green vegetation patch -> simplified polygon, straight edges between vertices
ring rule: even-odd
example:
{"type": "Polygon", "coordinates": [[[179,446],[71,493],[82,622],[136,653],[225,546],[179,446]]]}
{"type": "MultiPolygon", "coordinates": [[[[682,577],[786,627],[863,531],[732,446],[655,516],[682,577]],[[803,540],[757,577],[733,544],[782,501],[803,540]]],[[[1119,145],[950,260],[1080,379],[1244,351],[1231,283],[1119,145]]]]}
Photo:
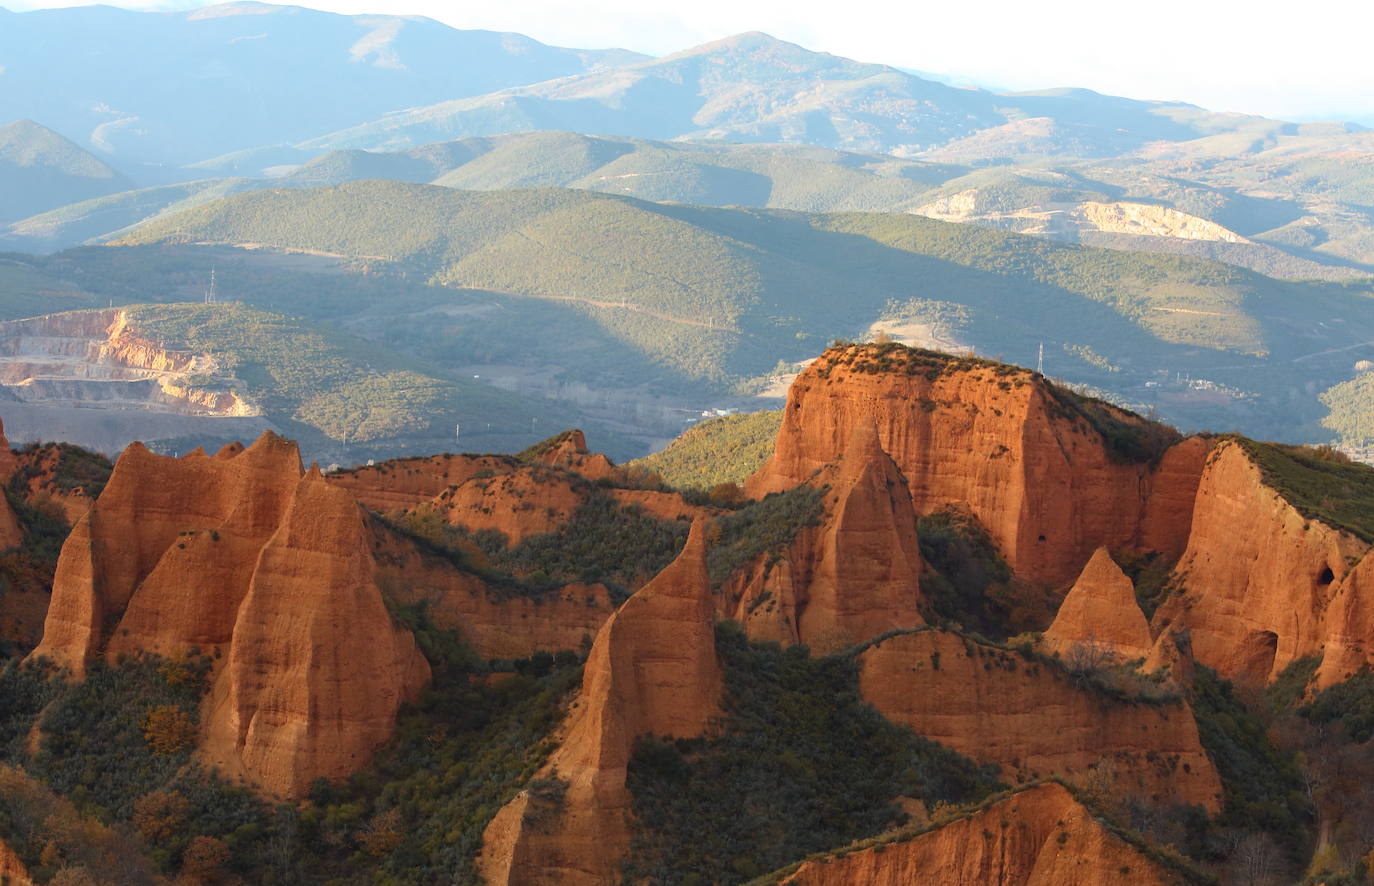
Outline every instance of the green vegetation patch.
{"type": "Polygon", "coordinates": [[[1273,834],[1292,859],[1300,857],[1311,835],[1313,811],[1304,791],[1300,768],[1293,751],[1278,749],[1269,739],[1264,721],[1241,702],[1231,683],[1200,664],[1196,666],[1191,701],[1202,745],[1215,764],[1224,786],[1224,808],[1211,829],[1194,837],[1188,853],[1199,859],[1220,860],[1230,854],[1223,829],[1234,828],[1244,831],[1262,830],[1273,834]]]}
{"type": "Polygon", "coordinates": [[[419,543],[427,552],[443,557],[459,569],[479,575],[495,591],[538,598],[571,582],[603,583],[617,600],[622,600],[669,564],[683,548],[689,528],[684,522],[658,519],[634,505],[621,506],[608,492],[577,477],[584,498],[565,524],[554,532],[531,535],[512,547],[503,533],[490,530],[474,532],[450,524],[432,511],[419,510],[391,519],[381,518],[386,524],[419,543]]]}
{"type": "Polygon", "coordinates": [[[1322,654],[1315,654],[1293,660],[1285,667],[1274,681],[1265,689],[1265,696],[1271,710],[1277,714],[1284,714],[1291,711],[1304,700],[1308,687],[1320,666],[1323,659],[1322,654]]]}
{"type": "Polygon", "coordinates": [[[527,581],[537,585],[549,582],[560,584],[575,581],[604,583],[615,597],[623,599],[667,566],[683,548],[690,527],[684,522],[658,519],[636,506],[620,506],[610,494],[594,487],[558,532],[531,535],[509,550],[492,552],[493,563],[527,577],[527,581]]]}
{"type": "Polygon", "coordinates": [[[713,539],[708,554],[708,565],[713,587],[718,587],[736,571],[746,566],[765,553],[770,554],[769,566],[781,559],[787,546],[804,527],[818,525],[824,510],[824,497],[829,488],[801,485],[785,492],[769,494],[763,499],[717,519],[713,525],[713,539]]]}
{"type": "Polygon", "coordinates": [[[771,457],[782,416],[781,409],[757,412],[724,416],[707,420],[683,432],[662,451],[628,463],[626,467],[638,467],[656,473],[670,488],[708,490],[722,483],[742,484],[771,457]]]}
{"type": "Polygon", "coordinates": [[[195,743],[200,702],[211,662],[203,658],[161,658],[150,656],[109,665],[99,658],[91,663],[83,682],[66,684],[42,717],[42,742],[30,768],[55,790],[72,800],[80,810],[98,817],[126,819],[132,815],[134,799],[168,781],[189,759],[195,743]]]}
{"type": "Polygon", "coordinates": [[[1374,467],[1354,462],[1331,447],[1308,447],[1253,441],[1236,435],[1225,438],[1241,446],[1259,468],[1266,483],[1303,515],[1351,533],[1367,542],[1374,542],[1374,467]]]}
{"type": "Polygon", "coordinates": [[[976,801],[999,788],[995,767],[983,766],[886,720],[859,697],[856,659],[843,654],[813,659],[805,647],[749,643],[737,625],[725,622],[717,628],[717,649],[726,670],[724,712],[711,738],[673,741],[647,738],[638,743],[628,771],[637,829],[625,872],[630,880],[655,884],[740,883],[810,854],[877,833],[905,820],[895,801],[906,795],[933,804],[976,801]]]}
{"type": "Polygon", "coordinates": [[[921,580],[922,597],[928,609],[928,620],[950,623],[990,638],[1005,639],[1009,634],[1010,607],[995,591],[1011,580],[1012,574],[986,529],[968,511],[951,509],[924,516],[918,520],[918,535],[922,557],[929,570],[921,580]]]}
{"type": "Polygon", "coordinates": [[[1339,723],[1351,741],[1362,743],[1374,736],[1374,671],[1367,666],[1347,679],[1320,691],[1311,702],[1298,710],[1301,716],[1315,723],[1339,723]]]}
{"type": "Polygon", "coordinates": [[[1157,461],[1168,448],[1181,440],[1183,436],[1172,427],[1148,420],[1097,398],[1087,397],[1061,386],[1047,383],[1045,389],[1058,407],[1061,415],[1080,418],[1102,437],[1110,457],[1119,462],[1134,463],[1152,463],[1157,461]]]}
{"type": "Polygon", "coordinates": [[[432,426],[460,417],[495,417],[498,422],[520,428],[528,418],[507,395],[483,385],[453,381],[423,365],[331,327],[234,303],[139,305],[129,307],[130,325],[148,338],[192,351],[211,354],[219,363],[226,382],[242,381],[243,393],[271,416],[317,429],[332,439],[356,443],[427,432],[432,426]]]}

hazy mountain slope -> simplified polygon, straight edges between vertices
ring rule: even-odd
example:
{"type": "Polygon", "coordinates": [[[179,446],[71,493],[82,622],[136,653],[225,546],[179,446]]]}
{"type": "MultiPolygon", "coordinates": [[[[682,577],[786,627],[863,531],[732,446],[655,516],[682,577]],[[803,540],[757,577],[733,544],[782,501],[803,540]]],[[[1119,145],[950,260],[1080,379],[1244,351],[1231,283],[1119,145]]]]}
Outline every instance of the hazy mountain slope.
{"type": "Polygon", "coordinates": [[[437,140],[524,130],[559,129],[660,139],[718,139],[739,142],[797,142],[849,150],[912,154],[1027,116],[1051,115],[1076,128],[1092,146],[1088,156],[1115,153],[1157,139],[1187,139],[1236,128],[1258,118],[1211,114],[1184,104],[1131,101],[1076,89],[1058,94],[1002,95],[925,80],[893,67],[864,63],[816,52],[756,32],[742,34],[618,70],[582,75],[399,112],[304,143],[313,148],[400,148],[437,140]]]}
{"type": "Polygon", "coordinates": [[[45,127],[25,118],[0,127],[0,223],[16,220],[70,203],[123,191],[133,187],[132,182],[90,153],[45,127]]]}
{"type": "Polygon", "coordinates": [[[0,119],[35,118],[87,146],[97,148],[125,161],[182,164],[245,148],[288,143],[365,121],[392,110],[489,92],[637,60],[643,57],[621,51],[595,52],[554,48],[516,34],[456,30],[423,17],[342,16],[294,7],[245,2],[174,13],[129,11],[106,7],[42,10],[7,16],[0,34],[0,53],[5,69],[0,78],[0,119]]]}
{"type": "MultiPolygon", "coordinates": [[[[1153,404],[1174,421],[1195,428],[1203,414],[1273,437],[1312,433],[1326,412],[1315,394],[1350,377],[1350,366],[1374,335],[1374,305],[1367,287],[1285,283],[1202,259],[1099,250],[902,214],[823,214],[660,205],[590,192],[541,189],[480,193],[370,180],[315,190],[262,192],[217,201],[139,228],[120,243],[246,243],[351,256],[374,273],[537,300],[578,310],[610,337],[678,377],[716,388],[775,371],[777,362],[804,361],[835,336],[865,335],[875,323],[909,339],[1034,360],[1043,341],[1046,371],[1096,386],[1136,404],[1153,404]]],[[[521,345],[536,354],[545,346],[532,323],[521,345]]],[[[425,329],[426,318],[390,321],[425,329]]],[[[579,379],[595,386],[598,369],[579,379]]]]}
{"type": "Polygon", "coordinates": [[[31,252],[55,251],[102,238],[165,213],[182,210],[210,200],[266,186],[266,182],[258,180],[227,178],[131,190],[75,203],[29,217],[0,228],[0,247],[31,252]]]}

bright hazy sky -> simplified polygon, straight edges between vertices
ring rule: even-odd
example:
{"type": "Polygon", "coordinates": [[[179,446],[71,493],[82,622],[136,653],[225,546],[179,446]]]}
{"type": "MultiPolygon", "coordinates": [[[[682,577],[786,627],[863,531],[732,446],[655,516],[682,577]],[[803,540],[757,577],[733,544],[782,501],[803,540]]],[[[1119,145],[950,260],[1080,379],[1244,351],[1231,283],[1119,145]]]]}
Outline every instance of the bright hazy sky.
{"type": "MultiPolygon", "coordinates": [[[[517,31],[551,44],[587,48],[619,46],[659,55],[743,31],[758,29],[816,50],[944,74],[1006,89],[1082,86],[1129,97],[1188,101],[1216,110],[1241,111],[1291,119],[1360,118],[1374,125],[1374,0],[1141,0],[1132,3],[1119,0],[818,0],[485,0],[319,0],[296,4],[345,13],[422,14],[457,27],[517,31]]],[[[114,0],[113,5],[135,8],[186,8],[208,4],[194,0],[114,0]]],[[[0,0],[10,9],[84,5],[70,0],[0,0]]]]}

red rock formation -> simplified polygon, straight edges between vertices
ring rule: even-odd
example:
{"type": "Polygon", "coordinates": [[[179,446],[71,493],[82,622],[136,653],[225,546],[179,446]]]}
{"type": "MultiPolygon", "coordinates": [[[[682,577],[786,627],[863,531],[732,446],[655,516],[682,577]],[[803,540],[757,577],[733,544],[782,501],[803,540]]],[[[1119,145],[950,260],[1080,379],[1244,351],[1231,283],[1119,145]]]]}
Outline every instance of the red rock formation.
{"type": "Polygon", "coordinates": [[[788,886],[906,886],[910,884],[964,884],[982,886],[1157,886],[1187,882],[1178,873],[1158,863],[1105,828],[1059,784],[1048,783],[1016,793],[982,811],[911,838],[803,863],[796,872],[781,881],[788,886]]]}
{"type": "Polygon", "coordinates": [[[1020,780],[1041,776],[1082,774],[1095,766],[1113,779],[1119,792],[1154,802],[1199,804],[1213,811],[1220,809],[1221,783],[1201,744],[1191,711],[1185,702],[1152,704],[1114,701],[1094,690],[1077,686],[1052,664],[1028,661],[1018,654],[983,645],[947,632],[927,630],[890,637],[861,653],[860,691],[865,699],[888,718],[942,744],[981,761],[999,764],[1009,777],[1020,780]]]}
{"type": "Polygon", "coordinates": [[[575,429],[565,433],[557,443],[539,456],[538,463],[545,466],[562,468],[573,471],[595,481],[611,475],[614,469],[613,465],[605,455],[588,452],[584,432],[575,429]]]}
{"type": "Polygon", "coordinates": [[[245,450],[224,449],[213,459],[198,450],[179,459],[154,455],[138,443],[126,448],[99,500],[74,528],[61,553],[42,642],[32,655],[47,657],[80,677],[92,656],[218,650],[227,664],[216,671],[203,749],[208,758],[278,794],[297,795],[316,777],[338,777],[365,763],[373,748],[390,734],[398,704],[427,677],[427,667],[407,633],[394,631],[377,586],[365,514],[347,492],[326,483],[314,469],[303,479],[296,445],[268,433],[245,450]]]}
{"type": "Polygon", "coordinates": [[[379,512],[411,509],[431,501],[445,491],[471,480],[479,474],[492,475],[509,473],[519,468],[519,463],[507,456],[442,454],[425,458],[403,458],[332,473],[327,476],[329,482],[349,490],[361,503],[379,512]]]}
{"type": "Polygon", "coordinates": [[[1162,672],[1176,687],[1185,688],[1192,686],[1194,671],[1194,663],[1192,655],[1191,637],[1186,630],[1170,626],[1160,633],[1140,670],[1147,674],[1162,672]]]}
{"type": "Polygon", "coordinates": [[[740,621],[752,638],[806,643],[819,653],[827,653],[896,628],[913,627],[924,623],[919,613],[919,577],[922,567],[916,535],[916,518],[904,478],[881,447],[873,425],[859,425],[836,463],[824,467],[810,482],[828,488],[821,525],[803,530],[781,559],[767,553],[728,583],[722,595],[727,614],[740,621]]]}
{"type": "Polygon", "coordinates": [[[53,444],[44,444],[15,455],[14,470],[23,474],[26,479],[25,487],[22,491],[29,502],[40,507],[52,506],[59,510],[69,525],[74,525],[90,508],[95,498],[83,487],[64,488],[57,478],[64,455],[60,446],[53,444]]]}
{"type": "Polygon", "coordinates": [[[378,583],[401,603],[426,603],[426,610],[437,626],[458,631],[482,658],[522,658],[538,651],[579,650],[595,636],[615,608],[604,585],[575,583],[539,597],[517,596],[488,586],[480,577],[454,568],[447,560],[422,552],[412,541],[396,533],[377,528],[371,546],[378,565],[378,583]]]}
{"type": "MultiPolygon", "coordinates": [[[[828,351],[797,377],[791,388],[773,456],[747,484],[752,495],[792,488],[835,459],[858,425],[876,425],[881,442],[908,482],[919,515],[964,503],[986,527],[1020,578],[1055,585],[1070,582],[1097,546],[1147,545],[1171,557],[1181,551],[1188,532],[1190,468],[1197,460],[1200,443],[1191,443],[1181,452],[1167,454],[1157,466],[1112,459],[1107,443],[1067,393],[1053,390],[1044,379],[1028,371],[977,360],[960,361],[914,351],[855,345],[828,351]]],[[[1097,408],[1124,427],[1147,428],[1144,420],[1103,405],[1097,408]]]]}
{"type": "MultiPolygon", "coordinates": [[[[0,551],[6,550],[20,546],[23,542],[23,533],[16,516],[7,499],[0,497],[0,551]]],[[[18,467],[16,456],[12,450],[0,424],[0,484],[7,485],[14,475],[18,467]]]]}
{"type": "Polygon", "coordinates": [[[1337,670],[1350,669],[1350,650],[1363,650],[1367,638],[1357,586],[1368,580],[1350,575],[1350,594],[1340,594],[1352,564],[1370,547],[1350,534],[1305,517],[1268,485],[1242,445],[1230,440],[1220,443],[1209,458],[1199,486],[1186,550],[1175,571],[1181,589],[1164,601],[1154,616],[1155,630],[1171,625],[1189,630],[1196,660],[1231,678],[1263,682],[1275,676],[1294,659],[1320,651],[1330,636],[1336,639],[1337,670]]]}
{"type": "Polygon", "coordinates": [[[568,522],[591,490],[585,481],[565,471],[526,467],[514,472],[489,478],[473,478],[434,497],[433,506],[450,524],[464,527],[470,531],[493,530],[503,533],[512,546],[531,535],[555,531],[568,522]]]}
{"type": "Polygon", "coordinates": [[[556,884],[576,886],[615,882],[630,840],[626,770],[636,737],[647,734],[690,738],[701,734],[717,711],[722,679],[714,644],[714,611],[707,572],[703,524],[697,521],[679,558],[630,598],[600,630],[586,664],[582,689],[562,741],[543,771],[567,780],[566,799],[553,821],[540,821],[526,814],[533,800],[526,791],[501,810],[485,832],[481,869],[485,880],[498,886],[556,884]]]}
{"type": "Polygon", "coordinates": [[[317,777],[340,778],[358,769],[391,734],[398,707],[429,679],[429,668],[409,632],[393,625],[376,585],[365,516],[349,493],[328,485],[314,468],[297,484],[286,514],[258,557],[247,595],[237,613],[227,665],[216,688],[205,749],[208,758],[221,765],[237,762],[256,782],[277,795],[300,796],[317,777]]]}
{"type": "Polygon", "coordinates": [[[155,455],[140,444],[131,444],[122,454],[100,499],[73,529],[60,557],[43,642],[34,654],[45,656],[81,675],[86,661],[111,640],[111,651],[183,652],[195,645],[211,647],[226,644],[259,551],[277,527],[302,471],[296,445],[268,432],[241,454],[223,461],[195,453],[178,459],[155,455]],[[118,618],[120,628],[107,639],[103,627],[118,618]]]}
{"type": "Polygon", "coordinates": [[[18,468],[18,461],[17,457],[11,448],[3,429],[3,423],[0,423],[0,484],[8,484],[18,468]]]}
{"type": "Polygon", "coordinates": [[[1043,645],[1049,653],[1067,654],[1074,646],[1085,644],[1097,645],[1124,662],[1149,656],[1153,644],[1147,622],[1136,601],[1133,583],[1122,571],[1105,548],[1098,548],[1063,601],[1053,623],[1043,636],[1043,645]]]}

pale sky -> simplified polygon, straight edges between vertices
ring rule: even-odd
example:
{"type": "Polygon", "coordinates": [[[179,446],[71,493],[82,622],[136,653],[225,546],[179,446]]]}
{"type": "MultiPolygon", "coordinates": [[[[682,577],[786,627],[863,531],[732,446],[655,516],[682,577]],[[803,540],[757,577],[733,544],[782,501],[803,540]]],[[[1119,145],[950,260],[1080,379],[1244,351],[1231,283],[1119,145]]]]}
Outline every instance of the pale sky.
{"type": "MultiPolygon", "coordinates": [[[[1009,89],[1079,86],[1134,98],[1188,101],[1215,110],[1239,111],[1289,119],[1360,118],[1374,126],[1374,0],[1247,0],[1142,0],[954,0],[950,2],[838,0],[498,0],[494,2],[445,2],[441,0],[316,0],[298,4],[342,13],[425,14],[455,27],[518,31],[550,44],[586,48],[619,46],[659,55],[743,31],[760,30],[807,47],[859,59],[946,74],[1009,89]]],[[[195,1],[122,0],[111,4],[131,8],[186,8],[210,4],[195,1]]],[[[8,9],[84,5],[70,0],[0,0],[8,9]]]]}

